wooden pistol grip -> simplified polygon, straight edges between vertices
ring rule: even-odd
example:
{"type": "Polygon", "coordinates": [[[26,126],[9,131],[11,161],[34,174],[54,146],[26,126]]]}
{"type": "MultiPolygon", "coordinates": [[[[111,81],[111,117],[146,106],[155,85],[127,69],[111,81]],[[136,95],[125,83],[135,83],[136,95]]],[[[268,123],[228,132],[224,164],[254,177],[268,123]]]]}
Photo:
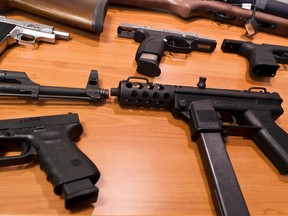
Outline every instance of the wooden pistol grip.
{"type": "Polygon", "coordinates": [[[61,22],[74,26],[99,33],[103,32],[103,24],[106,14],[108,6],[108,0],[71,0],[67,1],[59,0],[8,0],[5,6],[16,8],[39,15],[61,22]]]}

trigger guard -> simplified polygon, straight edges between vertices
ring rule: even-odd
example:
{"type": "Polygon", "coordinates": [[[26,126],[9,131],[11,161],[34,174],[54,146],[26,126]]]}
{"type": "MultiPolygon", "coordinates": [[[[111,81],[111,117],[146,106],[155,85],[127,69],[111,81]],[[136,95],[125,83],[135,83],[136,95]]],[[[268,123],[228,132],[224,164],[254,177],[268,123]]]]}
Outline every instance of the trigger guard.
{"type": "Polygon", "coordinates": [[[236,19],[236,16],[232,15],[228,15],[214,10],[210,10],[206,12],[211,15],[217,19],[219,20],[226,21],[232,21],[236,19]]]}
{"type": "Polygon", "coordinates": [[[166,43],[166,51],[177,53],[183,53],[187,54],[191,52],[191,43],[190,43],[187,41],[180,38],[166,37],[165,41],[166,43]]]}
{"type": "Polygon", "coordinates": [[[35,46],[36,40],[37,38],[35,36],[27,34],[26,34],[21,33],[17,35],[17,38],[18,44],[23,45],[31,45],[35,46]]]}

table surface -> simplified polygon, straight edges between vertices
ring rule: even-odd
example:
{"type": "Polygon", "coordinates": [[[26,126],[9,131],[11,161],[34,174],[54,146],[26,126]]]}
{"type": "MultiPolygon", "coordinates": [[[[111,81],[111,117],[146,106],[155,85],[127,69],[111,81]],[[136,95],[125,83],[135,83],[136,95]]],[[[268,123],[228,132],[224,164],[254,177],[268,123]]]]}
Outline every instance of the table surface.
{"type": "MultiPolygon", "coordinates": [[[[122,109],[114,97],[110,97],[105,104],[95,105],[81,101],[45,100],[36,101],[11,98],[1,98],[1,106],[0,119],[10,119],[71,113],[78,113],[84,130],[80,140],[76,142],[77,147],[95,163],[101,172],[101,178],[96,184],[100,191],[98,201],[87,208],[75,211],[65,210],[63,198],[54,194],[53,187],[46,179],[46,175],[37,164],[33,166],[4,167],[0,168],[0,214],[23,215],[64,215],[68,214],[95,215],[215,215],[215,212],[204,170],[196,143],[191,141],[189,125],[182,119],[176,119],[168,110],[122,109]]],[[[24,12],[15,10],[3,14],[14,19],[26,20],[51,25],[57,30],[71,33],[71,41],[59,40],[54,44],[42,43],[35,49],[15,45],[3,53],[0,60],[2,70],[26,72],[29,78],[40,85],[85,88],[90,70],[98,70],[100,79],[100,87],[107,89],[118,86],[119,81],[137,75],[134,57],[139,44],[130,39],[116,37],[119,23],[124,22],[153,27],[157,29],[167,29],[194,33],[202,37],[208,37],[217,40],[218,45],[212,54],[193,52],[185,56],[178,56],[167,54],[160,63],[162,72],[160,76],[148,79],[156,83],[189,86],[196,86],[199,76],[207,77],[207,87],[211,88],[245,90],[253,86],[265,87],[269,92],[278,92],[284,100],[282,104],[285,111],[288,110],[287,89],[288,71],[283,64],[274,78],[256,78],[249,75],[247,59],[238,55],[224,53],[219,49],[224,38],[282,45],[287,45],[287,38],[261,33],[254,36],[253,40],[246,37],[243,28],[219,23],[210,20],[200,19],[184,20],[172,14],[156,11],[119,7],[110,7],[106,17],[104,31],[100,36],[24,12]]],[[[251,140],[240,137],[228,137],[226,147],[246,202],[251,215],[288,215],[288,176],[280,174],[271,162],[251,140]]],[[[275,123],[288,132],[288,114],[284,113],[275,123]]],[[[1,140],[1,145],[6,143],[1,140]]]]}

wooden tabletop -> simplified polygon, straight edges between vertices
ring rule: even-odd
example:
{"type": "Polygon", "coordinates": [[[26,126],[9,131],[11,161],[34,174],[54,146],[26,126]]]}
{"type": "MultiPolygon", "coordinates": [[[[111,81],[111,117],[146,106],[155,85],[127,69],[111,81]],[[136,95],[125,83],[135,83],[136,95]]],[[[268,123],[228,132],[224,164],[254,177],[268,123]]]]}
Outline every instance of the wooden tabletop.
{"type": "MultiPolygon", "coordinates": [[[[0,168],[0,215],[65,215],[69,214],[80,215],[215,215],[209,188],[196,143],[192,141],[189,126],[181,119],[177,119],[168,111],[132,109],[122,109],[114,97],[110,97],[104,105],[95,105],[81,101],[46,100],[36,101],[20,99],[1,98],[0,119],[10,119],[71,113],[78,113],[84,130],[80,140],[76,142],[77,147],[93,161],[101,172],[101,178],[96,184],[99,189],[98,201],[90,207],[75,212],[65,210],[63,199],[53,193],[53,187],[46,179],[46,175],[37,164],[33,166],[5,167],[0,168]]],[[[156,83],[189,86],[196,86],[199,76],[207,76],[207,88],[246,90],[253,86],[265,87],[269,92],[278,92],[284,100],[283,104],[284,114],[275,122],[288,132],[288,86],[288,71],[286,66],[282,64],[275,78],[253,79],[248,70],[248,61],[239,55],[223,53],[220,48],[224,38],[282,45],[288,45],[288,38],[261,33],[254,36],[252,40],[246,37],[244,28],[217,23],[211,20],[199,19],[184,20],[169,13],[119,7],[110,7],[107,14],[103,33],[99,35],[16,10],[4,13],[9,18],[36,22],[54,26],[56,30],[70,32],[71,41],[58,40],[56,44],[40,43],[36,49],[16,45],[5,51],[0,57],[0,69],[4,70],[25,72],[35,82],[41,85],[84,88],[91,69],[98,70],[100,79],[100,87],[107,89],[118,86],[118,82],[130,76],[140,75],[136,72],[135,54],[139,44],[130,39],[117,38],[117,26],[122,22],[154,27],[156,29],[167,29],[194,33],[201,37],[207,37],[217,40],[217,47],[212,54],[193,52],[186,56],[168,55],[162,58],[160,65],[162,72],[160,76],[148,79],[156,83]]],[[[280,175],[273,164],[251,140],[240,137],[228,137],[226,146],[245,199],[251,215],[288,215],[288,175],[280,175]]],[[[1,145],[5,145],[5,141],[1,141],[1,145]]]]}

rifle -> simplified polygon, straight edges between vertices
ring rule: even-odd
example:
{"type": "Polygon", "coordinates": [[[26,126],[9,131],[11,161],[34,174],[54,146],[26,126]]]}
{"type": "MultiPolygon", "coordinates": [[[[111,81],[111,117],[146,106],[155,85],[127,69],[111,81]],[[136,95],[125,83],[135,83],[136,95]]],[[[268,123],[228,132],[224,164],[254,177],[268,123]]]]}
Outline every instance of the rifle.
{"type": "Polygon", "coordinates": [[[100,34],[103,30],[103,25],[105,18],[108,6],[108,0],[88,0],[84,1],[74,0],[65,1],[57,0],[36,0],[38,1],[30,0],[1,0],[0,5],[0,9],[7,7],[15,8],[39,15],[61,22],[80,28],[92,31],[100,34]]]}
{"type": "Polygon", "coordinates": [[[149,107],[160,108],[160,110],[169,109],[175,116],[184,118],[189,124],[192,135],[192,140],[196,141],[204,167],[215,209],[218,215],[244,216],[249,214],[248,210],[231,163],[223,141],[226,136],[242,136],[251,138],[268,157],[282,174],[288,173],[288,137],[286,132],[274,122],[280,116],[284,113],[281,104],[283,101],[277,92],[270,93],[264,88],[253,87],[245,91],[206,88],[206,78],[201,77],[197,87],[155,84],[151,83],[147,79],[136,77],[131,77],[126,80],[120,81],[119,86],[111,89],[111,96],[117,96],[119,105],[128,106],[149,107]],[[132,79],[139,79],[133,82],[132,79]]]}
{"type": "Polygon", "coordinates": [[[287,19],[288,17],[288,12],[287,14],[288,9],[288,5],[287,3],[276,0],[216,0],[237,6],[247,9],[252,10],[252,9],[277,16],[282,17],[287,19]]]}
{"type": "Polygon", "coordinates": [[[30,80],[26,73],[22,72],[6,71],[0,70],[0,96],[15,97],[20,97],[31,98],[35,100],[43,98],[66,99],[82,100],[86,100],[95,103],[103,101],[109,97],[109,92],[107,89],[103,89],[99,88],[98,70],[91,70],[89,78],[87,82],[86,88],[72,88],[66,87],[46,86],[42,86],[30,80]]]}
{"type": "Polygon", "coordinates": [[[288,23],[287,19],[257,11],[255,12],[238,7],[222,2],[217,1],[195,0],[151,0],[109,0],[109,3],[121,5],[141,7],[143,8],[158,9],[169,11],[183,18],[188,19],[186,18],[200,17],[214,20],[238,26],[245,27],[248,23],[253,23],[254,30],[248,29],[250,26],[247,27],[247,31],[251,35],[255,34],[257,30],[268,33],[282,36],[287,37],[288,35],[288,23]]]}

